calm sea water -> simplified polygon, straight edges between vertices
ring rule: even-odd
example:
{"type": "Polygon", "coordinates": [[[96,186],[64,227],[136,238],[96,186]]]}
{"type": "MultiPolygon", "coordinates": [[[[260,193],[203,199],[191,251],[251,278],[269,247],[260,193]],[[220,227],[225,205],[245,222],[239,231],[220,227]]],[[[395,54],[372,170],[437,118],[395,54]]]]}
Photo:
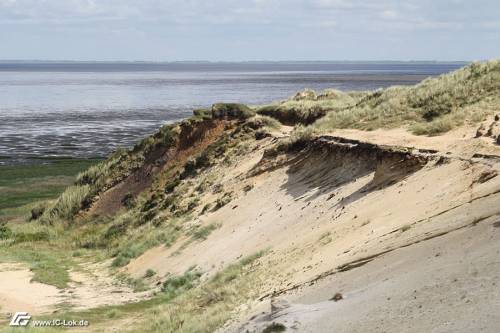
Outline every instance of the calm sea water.
{"type": "Polygon", "coordinates": [[[434,76],[462,67],[462,63],[154,63],[0,63],[0,164],[22,162],[34,157],[62,156],[83,157],[105,156],[118,147],[129,147],[145,135],[152,132],[164,123],[181,119],[190,115],[193,108],[207,107],[216,102],[240,102],[250,104],[260,104],[284,99],[305,88],[320,90],[331,88],[343,90],[371,90],[396,84],[405,85],[413,84],[429,76],[434,76]]]}

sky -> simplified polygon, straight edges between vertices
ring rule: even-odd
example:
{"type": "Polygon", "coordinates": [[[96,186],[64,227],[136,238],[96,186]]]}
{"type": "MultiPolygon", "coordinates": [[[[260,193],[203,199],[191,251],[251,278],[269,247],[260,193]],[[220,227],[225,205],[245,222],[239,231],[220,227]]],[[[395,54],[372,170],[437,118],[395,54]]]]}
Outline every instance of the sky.
{"type": "Polygon", "coordinates": [[[210,61],[289,60],[480,60],[500,57],[500,1],[496,0],[305,0],[47,0],[0,0],[0,59],[38,60],[96,60],[107,61],[124,60],[163,61],[206,60],[210,61]]]}

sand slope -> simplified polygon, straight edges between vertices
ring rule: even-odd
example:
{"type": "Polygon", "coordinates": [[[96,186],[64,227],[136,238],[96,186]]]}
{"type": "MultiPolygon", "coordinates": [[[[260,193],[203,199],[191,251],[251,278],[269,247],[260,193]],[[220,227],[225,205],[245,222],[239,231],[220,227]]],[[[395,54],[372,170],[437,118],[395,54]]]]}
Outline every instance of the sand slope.
{"type": "Polygon", "coordinates": [[[499,260],[500,192],[499,161],[500,149],[488,141],[472,138],[472,129],[465,133],[451,133],[450,137],[424,138],[394,132],[387,135],[353,131],[322,137],[301,152],[275,157],[263,156],[264,144],[243,159],[237,167],[224,169],[224,185],[238,194],[236,199],[216,212],[201,216],[197,222],[201,224],[220,223],[221,227],[210,234],[207,240],[182,248],[183,240],[169,248],[154,248],[135,260],[126,268],[129,273],[139,277],[150,267],[162,274],[168,273],[180,274],[195,264],[210,275],[243,256],[268,248],[272,252],[264,259],[275,274],[263,285],[260,300],[248,305],[248,310],[237,312],[235,321],[228,323],[222,331],[259,332],[275,321],[296,332],[334,332],[469,331],[474,328],[493,332],[500,328],[497,285],[500,273],[499,260]],[[286,301],[289,305],[271,312],[270,299],[276,302],[286,301]],[[408,149],[395,144],[394,134],[401,137],[408,149]],[[337,302],[329,300],[338,292],[345,298],[337,302]],[[247,194],[240,189],[250,183],[254,186],[247,194]],[[480,147],[482,155],[476,154],[474,147],[480,147]]]}
{"type": "MultiPolygon", "coordinates": [[[[158,277],[182,274],[190,267],[197,266],[204,274],[203,281],[242,257],[267,249],[267,255],[260,259],[261,274],[269,278],[255,286],[260,296],[234,311],[232,319],[220,332],[261,332],[271,325],[282,325],[290,332],[469,332],[473,330],[496,333],[500,328],[499,304],[500,254],[500,147],[484,138],[474,138],[474,129],[461,129],[445,136],[430,138],[415,137],[401,130],[365,132],[341,131],[313,139],[303,149],[283,154],[270,154],[265,152],[288,133],[251,142],[247,153],[236,157],[235,163],[216,165],[204,172],[213,172],[224,191],[233,192],[233,199],[220,209],[203,214],[194,214],[188,225],[219,225],[205,239],[193,240],[185,233],[171,247],[161,246],[150,249],[123,268],[123,272],[140,279],[149,268],[155,270],[158,277]]],[[[88,273],[71,272],[74,283],[67,291],[61,292],[54,288],[29,282],[29,271],[8,269],[0,273],[1,280],[30,292],[15,300],[16,290],[0,288],[1,311],[14,311],[17,303],[37,314],[52,311],[62,302],[71,302],[76,309],[133,301],[147,296],[113,285],[105,266],[88,267],[88,273]]],[[[207,192],[202,195],[200,207],[221,195],[207,192]]]]}

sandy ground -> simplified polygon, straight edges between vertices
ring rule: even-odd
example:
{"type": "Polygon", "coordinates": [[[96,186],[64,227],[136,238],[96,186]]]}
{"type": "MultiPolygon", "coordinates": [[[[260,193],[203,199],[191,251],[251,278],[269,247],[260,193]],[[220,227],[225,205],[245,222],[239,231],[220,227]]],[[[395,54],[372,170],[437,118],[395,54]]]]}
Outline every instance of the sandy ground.
{"type": "Polygon", "coordinates": [[[0,310],[4,316],[2,317],[7,317],[9,313],[13,313],[19,311],[26,311],[32,313],[48,312],[49,307],[62,301],[62,297],[59,292],[58,288],[40,283],[35,282],[31,282],[33,273],[27,268],[20,264],[0,264],[0,310]]]}
{"type": "Polygon", "coordinates": [[[470,158],[475,154],[492,154],[494,155],[498,153],[498,146],[494,145],[495,139],[490,137],[473,138],[477,130],[477,125],[470,127],[462,127],[440,136],[420,136],[414,135],[401,128],[393,129],[389,130],[385,129],[380,129],[372,131],[364,131],[348,129],[339,129],[330,134],[342,137],[365,141],[381,145],[402,146],[436,150],[445,155],[466,158],[470,158]]]}
{"type": "Polygon", "coordinates": [[[291,332],[478,332],[497,332],[500,325],[500,274],[499,247],[500,237],[500,216],[495,216],[476,225],[455,231],[439,237],[391,252],[358,268],[330,276],[311,286],[304,287],[282,298],[275,311],[271,311],[269,303],[262,305],[265,312],[237,331],[242,332],[260,332],[273,323],[281,323],[291,332]],[[331,300],[338,292],[344,298],[337,301],[331,300]]]}
{"type": "Polygon", "coordinates": [[[32,281],[33,274],[28,268],[21,264],[0,264],[0,304],[1,318],[9,318],[9,314],[19,311],[25,311],[31,314],[43,314],[55,312],[62,308],[67,309],[80,310],[141,300],[150,296],[150,292],[135,292],[127,286],[119,283],[109,274],[106,263],[87,266],[83,271],[70,271],[70,282],[68,287],[64,289],[59,289],[53,286],[32,281]]]}

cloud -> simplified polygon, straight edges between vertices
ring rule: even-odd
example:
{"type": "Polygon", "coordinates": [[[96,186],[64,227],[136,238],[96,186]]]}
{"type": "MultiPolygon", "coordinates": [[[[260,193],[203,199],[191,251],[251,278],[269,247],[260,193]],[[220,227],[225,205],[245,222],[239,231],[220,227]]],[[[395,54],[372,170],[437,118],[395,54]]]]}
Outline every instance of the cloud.
{"type": "Polygon", "coordinates": [[[0,23],[41,23],[80,24],[87,21],[152,21],[171,22],[178,25],[223,24],[267,24],[273,22],[287,25],[292,19],[299,25],[313,25],[319,22],[335,22],[336,26],[347,28],[359,26],[359,21],[368,24],[367,29],[371,26],[388,25],[387,21],[394,21],[395,26],[406,25],[413,25],[415,29],[444,29],[456,27],[461,22],[465,28],[468,24],[480,24],[487,15],[489,21],[496,21],[494,16],[500,9],[498,2],[491,0],[479,0],[473,3],[460,0],[408,0],[404,1],[390,0],[253,0],[214,0],[210,1],[194,0],[143,0],[139,1],[123,0],[0,0],[0,23]]]}
{"type": "MultiPolygon", "coordinates": [[[[0,37],[0,44],[9,46],[12,54],[22,54],[20,43],[46,45],[53,43],[55,51],[71,42],[84,44],[96,52],[98,47],[122,43],[115,50],[126,50],[135,56],[138,50],[128,45],[134,43],[142,45],[144,52],[157,49],[159,43],[168,44],[168,55],[178,54],[181,58],[201,45],[206,45],[205,55],[217,44],[222,56],[227,56],[229,50],[243,58],[250,48],[255,52],[265,49],[291,59],[290,48],[302,57],[311,54],[314,58],[318,53],[313,50],[323,50],[326,57],[330,51],[336,56],[361,53],[365,55],[376,47],[381,53],[379,45],[385,45],[386,52],[392,52],[394,41],[412,41],[401,46],[403,54],[427,49],[426,44],[442,46],[441,39],[449,40],[448,51],[465,44],[457,41],[467,35],[469,44],[479,44],[487,33],[491,45],[491,36],[500,32],[497,15],[500,11],[500,3],[496,0],[478,0],[474,1],[454,0],[209,0],[0,0],[0,25],[3,33],[0,37]],[[247,49],[234,50],[234,45],[247,45],[247,49]],[[122,36],[124,41],[118,41],[116,36],[122,36]]],[[[488,52],[498,50],[500,46],[491,46],[488,52]]]]}

